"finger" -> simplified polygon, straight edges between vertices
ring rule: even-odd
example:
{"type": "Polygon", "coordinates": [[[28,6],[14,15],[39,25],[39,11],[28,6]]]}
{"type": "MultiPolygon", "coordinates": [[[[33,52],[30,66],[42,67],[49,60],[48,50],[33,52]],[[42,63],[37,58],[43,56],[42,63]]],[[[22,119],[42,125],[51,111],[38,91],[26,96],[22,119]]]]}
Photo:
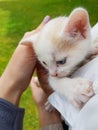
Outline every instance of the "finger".
{"type": "Polygon", "coordinates": [[[33,92],[33,89],[37,88],[35,87],[40,87],[38,82],[36,81],[38,80],[37,77],[32,77],[30,84],[31,89],[33,92]]]}
{"type": "Polygon", "coordinates": [[[40,31],[44,26],[46,24],[50,21],[50,16],[46,16],[38,27],[37,27],[36,31],[40,31]]]}
{"type": "Polygon", "coordinates": [[[48,24],[49,19],[50,21],[50,16],[46,16],[41,23],[36,29],[29,32],[26,32],[23,37],[19,44],[27,45],[32,46],[33,39],[32,42],[27,40],[30,36],[32,36],[36,33],[40,31],[44,26],[47,22],[48,24]],[[26,40],[26,38],[27,38],[27,39],[26,40]]]}
{"type": "Polygon", "coordinates": [[[86,103],[89,99],[90,97],[87,96],[82,94],[83,95],[81,95],[78,97],[81,102],[86,103]]]}
{"type": "Polygon", "coordinates": [[[72,101],[72,103],[75,107],[80,109],[80,107],[81,109],[83,105],[81,101],[77,99],[72,99],[71,103],[72,101]]]}
{"type": "Polygon", "coordinates": [[[45,93],[49,96],[53,91],[48,82],[48,71],[38,62],[36,66],[36,70],[38,78],[39,81],[41,86],[45,93]]]}

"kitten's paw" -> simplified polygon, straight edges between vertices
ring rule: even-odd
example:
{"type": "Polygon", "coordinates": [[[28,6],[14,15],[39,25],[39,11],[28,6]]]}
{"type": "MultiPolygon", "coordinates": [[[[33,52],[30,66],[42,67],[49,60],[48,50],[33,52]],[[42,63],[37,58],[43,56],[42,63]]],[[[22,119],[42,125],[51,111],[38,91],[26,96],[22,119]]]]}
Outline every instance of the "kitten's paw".
{"type": "Polygon", "coordinates": [[[49,112],[53,111],[54,110],[56,109],[47,101],[45,104],[45,110],[49,112]]]}
{"type": "Polygon", "coordinates": [[[94,94],[93,86],[92,82],[89,81],[81,78],[76,79],[77,81],[77,83],[75,87],[74,87],[72,100],[71,100],[73,104],[77,107],[81,108],[94,94]]]}
{"type": "Polygon", "coordinates": [[[98,55],[98,39],[97,37],[97,41],[95,45],[94,43],[91,49],[90,54],[89,53],[88,58],[90,58],[90,59],[97,55],[98,55]]]}
{"type": "Polygon", "coordinates": [[[98,55],[98,45],[96,45],[91,51],[90,57],[96,55],[98,55]]]}

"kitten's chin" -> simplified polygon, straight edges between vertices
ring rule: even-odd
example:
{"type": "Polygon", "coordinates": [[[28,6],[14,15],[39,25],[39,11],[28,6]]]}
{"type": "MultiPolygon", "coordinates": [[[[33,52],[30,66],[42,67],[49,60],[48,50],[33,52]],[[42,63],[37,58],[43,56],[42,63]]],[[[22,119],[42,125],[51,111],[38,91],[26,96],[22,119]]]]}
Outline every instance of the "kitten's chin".
{"type": "Polygon", "coordinates": [[[71,76],[69,72],[64,73],[66,72],[62,73],[64,72],[60,73],[58,73],[54,75],[52,74],[53,75],[50,74],[51,77],[58,78],[70,77],[71,76]]]}
{"type": "Polygon", "coordinates": [[[60,73],[62,74],[58,74],[57,77],[57,78],[70,77],[71,75],[71,73],[60,73]]]}
{"type": "Polygon", "coordinates": [[[60,74],[62,75],[58,75],[57,78],[62,78],[70,76],[67,74],[60,74]]]}
{"type": "Polygon", "coordinates": [[[58,75],[57,78],[61,78],[68,77],[66,75],[58,75]]]}

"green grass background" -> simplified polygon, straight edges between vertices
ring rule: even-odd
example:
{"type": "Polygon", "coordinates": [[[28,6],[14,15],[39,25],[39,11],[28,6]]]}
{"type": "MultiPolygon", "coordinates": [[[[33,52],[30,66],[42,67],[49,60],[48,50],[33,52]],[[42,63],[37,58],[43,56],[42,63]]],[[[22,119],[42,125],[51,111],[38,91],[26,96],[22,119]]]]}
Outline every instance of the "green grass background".
{"type": "MultiPolygon", "coordinates": [[[[72,9],[77,7],[79,6],[84,7],[88,10],[90,18],[91,25],[94,25],[98,20],[98,0],[0,0],[0,75],[1,75],[9,60],[19,41],[25,32],[34,29],[40,23],[44,16],[49,15],[53,18],[54,17],[61,15],[68,15],[72,9]]],[[[26,110],[24,120],[24,130],[37,130],[38,128],[38,116],[36,108],[33,101],[32,100],[30,89],[28,88],[26,92],[25,91],[21,99],[20,107],[24,107],[26,110]]]]}

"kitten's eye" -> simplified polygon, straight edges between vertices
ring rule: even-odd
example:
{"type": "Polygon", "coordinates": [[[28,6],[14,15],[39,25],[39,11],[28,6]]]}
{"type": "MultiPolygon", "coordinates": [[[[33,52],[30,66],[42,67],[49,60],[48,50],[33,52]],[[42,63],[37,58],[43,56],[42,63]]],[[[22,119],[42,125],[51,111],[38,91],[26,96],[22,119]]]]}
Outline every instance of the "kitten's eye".
{"type": "Polygon", "coordinates": [[[62,65],[66,63],[66,56],[65,58],[61,60],[56,62],[58,66],[59,65],[62,65]]]}
{"type": "Polygon", "coordinates": [[[43,64],[46,65],[47,65],[46,62],[43,61],[43,64]]]}

